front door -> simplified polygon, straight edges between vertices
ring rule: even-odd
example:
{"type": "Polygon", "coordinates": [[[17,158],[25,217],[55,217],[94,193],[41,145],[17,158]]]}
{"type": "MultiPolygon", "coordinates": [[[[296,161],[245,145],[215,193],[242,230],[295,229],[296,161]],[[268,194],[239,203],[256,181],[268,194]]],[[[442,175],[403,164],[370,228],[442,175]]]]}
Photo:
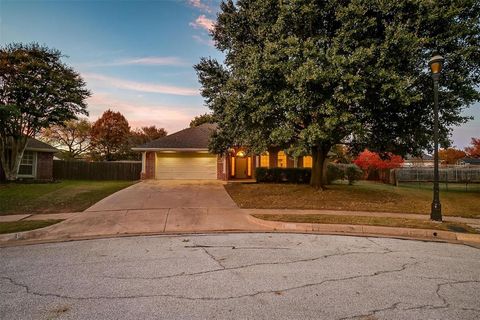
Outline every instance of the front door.
{"type": "Polygon", "coordinates": [[[235,178],[240,179],[245,179],[248,177],[247,174],[247,158],[245,157],[236,157],[235,160],[235,178]]]}

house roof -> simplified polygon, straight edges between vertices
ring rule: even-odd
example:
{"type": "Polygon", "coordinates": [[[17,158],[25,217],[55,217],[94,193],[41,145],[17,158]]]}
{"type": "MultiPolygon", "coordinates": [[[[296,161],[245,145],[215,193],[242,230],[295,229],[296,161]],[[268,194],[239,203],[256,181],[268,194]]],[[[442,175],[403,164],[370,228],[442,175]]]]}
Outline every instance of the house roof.
{"type": "Polygon", "coordinates": [[[480,158],[462,158],[461,161],[465,163],[472,164],[480,164],[480,158]]]}
{"type": "Polygon", "coordinates": [[[405,156],[405,160],[410,161],[432,161],[434,160],[433,156],[423,153],[421,157],[415,157],[411,155],[407,155],[405,156]]]}
{"type": "Polygon", "coordinates": [[[211,135],[216,129],[218,125],[206,123],[192,128],[187,128],[167,136],[157,139],[131,149],[139,151],[146,150],[166,150],[170,149],[177,150],[181,149],[188,150],[208,150],[208,146],[211,135]]]}
{"type": "Polygon", "coordinates": [[[54,153],[59,151],[55,148],[48,144],[33,138],[28,138],[25,151],[26,150],[33,151],[45,152],[49,152],[54,153]]]}

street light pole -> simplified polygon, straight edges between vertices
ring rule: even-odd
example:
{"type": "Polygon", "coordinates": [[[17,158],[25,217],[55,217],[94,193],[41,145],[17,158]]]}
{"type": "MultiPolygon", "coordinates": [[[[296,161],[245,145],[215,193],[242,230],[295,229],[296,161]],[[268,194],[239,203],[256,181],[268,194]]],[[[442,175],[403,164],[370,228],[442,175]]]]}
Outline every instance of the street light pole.
{"type": "Polygon", "coordinates": [[[431,206],[431,220],[440,221],[441,223],[442,219],[441,206],[439,192],[439,159],[438,155],[439,135],[439,119],[438,96],[438,90],[440,74],[443,64],[444,58],[436,54],[429,62],[430,67],[432,72],[432,76],[434,84],[434,170],[433,193],[433,200],[431,206]]]}

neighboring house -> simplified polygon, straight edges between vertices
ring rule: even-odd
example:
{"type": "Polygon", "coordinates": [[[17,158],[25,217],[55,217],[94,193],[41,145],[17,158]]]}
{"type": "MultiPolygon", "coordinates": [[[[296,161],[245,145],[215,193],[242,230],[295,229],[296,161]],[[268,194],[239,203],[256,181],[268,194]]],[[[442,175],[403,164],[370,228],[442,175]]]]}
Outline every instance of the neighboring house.
{"type": "Polygon", "coordinates": [[[480,158],[463,158],[457,161],[458,166],[459,165],[466,166],[480,166],[480,158]]]}
{"type": "MultiPolygon", "coordinates": [[[[57,149],[45,143],[35,139],[29,138],[21,161],[17,177],[20,179],[49,180],[53,180],[53,154],[59,151],[57,149]]],[[[0,166],[0,180],[4,180],[4,175],[3,170],[0,166]]]]}
{"type": "Polygon", "coordinates": [[[294,158],[288,156],[278,148],[273,148],[261,155],[249,155],[241,148],[231,148],[227,156],[214,155],[208,151],[208,146],[211,135],[216,128],[216,124],[203,124],[196,127],[185,129],[134,148],[132,150],[142,152],[142,168],[141,179],[217,179],[221,180],[250,179],[254,177],[255,167],[312,167],[312,160],[310,156],[294,158]]]}
{"type": "Polygon", "coordinates": [[[424,154],[420,157],[415,157],[408,155],[405,157],[404,162],[401,167],[433,167],[434,165],[434,160],[433,156],[425,154],[424,154]]]}

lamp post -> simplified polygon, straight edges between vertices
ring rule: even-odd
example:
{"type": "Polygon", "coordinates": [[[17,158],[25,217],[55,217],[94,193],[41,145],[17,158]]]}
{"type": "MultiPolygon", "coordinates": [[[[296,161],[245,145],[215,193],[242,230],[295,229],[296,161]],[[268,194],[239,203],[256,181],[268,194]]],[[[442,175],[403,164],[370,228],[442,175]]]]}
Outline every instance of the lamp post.
{"type": "Polygon", "coordinates": [[[439,55],[435,55],[429,60],[429,64],[431,71],[434,84],[434,171],[433,194],[433,199],[431,207],[431,220],[442,221],[441,205],[440,201],[439,192],[439,159],[438,155],[439,125],[438,97],[438,84],[441,71],[443,66],[444,58],[439,55]]]}

